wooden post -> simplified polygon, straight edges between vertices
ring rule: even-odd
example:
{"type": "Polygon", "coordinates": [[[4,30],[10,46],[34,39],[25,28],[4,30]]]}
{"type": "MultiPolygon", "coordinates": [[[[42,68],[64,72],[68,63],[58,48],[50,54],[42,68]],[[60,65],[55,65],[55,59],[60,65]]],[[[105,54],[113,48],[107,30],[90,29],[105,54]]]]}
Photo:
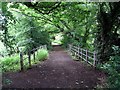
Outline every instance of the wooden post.
{"type": "Polygon", "coordinates": [[[35,50],[33,54],[34,60],[35,63],[35,50]]]}
{"type": "Polygon", "coordinates": [[[77,58],[76,46],[75,46],[74,50],[75,48],[74,55],[75,53],[75,58],[77,58]]]}
{"type": "Polygon", "coordinates": [[[95,68],[96,64],[96,52],[94,50],[94,58],[93,65],[95,68]]]}
{"type": "Polygon", "coordinates": [[[79,48],[78,46],[77,58],[79,59],[79,48]]]}
{"type": "Polygon", "coordinates": [[[72,53],[71,50],[72,50],[72,46],[70,45],[69,44],[70,53],[72,53]]]}
{"type": "Polygon", "coordinates": [[[86,62],[88,62],[88,50],[86,48],[86,62]]]}
{"type": "Polygon", "coordinates": [[[21,71],[23,71],[24,70],[23,65],[23,55],[21,51],[20,53],[20,63],[21,71]]]}
{"type": "Polygon", "coordinates": [[[82,59],[82,47],[81,49],[81,61],[82,59]]]}
{"type": "Polygon", "coordinates": [[[73,56],[75,56],[75,49],[73,47],[73,56]]]}
{"type": "Polygon", "coordinates": [[[75,50],[75,58],[77,58],[77,54],[75,50]]]}
{"type": "Polygon", "coordinates": [[[69,51],[71,54],[71,45],[69,45],[69,51]]]}
{"type": "Polygon", "coordinates": [[[28,51],[28,55],[29,67],[31,67],[31,53],[32,52],[28,51]]]}
{"type": "Polygon", "coordinates": [[[78,59],[80,59],[80,47],[78,47],[78,59]]]}
{"type": "Polygon", "coordinates": [[[70,45],[70,52],[72,56],[72,45],[70,45]]]}

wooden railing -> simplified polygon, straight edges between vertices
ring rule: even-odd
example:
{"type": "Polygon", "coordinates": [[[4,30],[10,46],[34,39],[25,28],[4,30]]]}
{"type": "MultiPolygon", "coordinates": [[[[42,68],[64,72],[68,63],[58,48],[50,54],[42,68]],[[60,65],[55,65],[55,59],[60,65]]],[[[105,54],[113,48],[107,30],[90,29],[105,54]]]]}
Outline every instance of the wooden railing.
{"type": "Polygon", "coordinates": [[[97,59],[97,55],[95,51],[93,52],[90,51],[86,49],[81,48],[78,46],[70,45],[69,43],[69,50],[68,50],[71,55],[74,56],[79,60],[83,60],[89,64],[95,67],[96,65],[97,59]]]}
{"type": "Polygon", "coordinates": [[[25,66],[29,65],[27,66],[30,68],[32,64],[31,63],[31,59],[32,61],[31,56],[33,56],[34,63],[36,59],[36,54],[38,54],[38,50],[41,49],[46,49],[47,51],[47,49],[46,45],[43,45],[39,47],[28,51],[27,54],[27,55],[22,52],[20,52],[20,67],[21,71],[23,71],[25,66]],[[24,60],[27,60],[29,62],[24,63],[24,60]]]}
{"type": "MultiPolygon", "coordinates": [[[[30,68],[32,65],[32,60],[35,60],[33,62],[35,62],[36,58],[37,53],[38,55],[38,51],[39,49],[43,49],[47,50],[47,46],[45,45],[41,45],[40,47],[30,50],[26,52],[24,52],[20,51],[19,54],[20,58],[17,60],[15,61],[17,62],[13,62],[8,66],[12,66],[13,64],[15,65],[16,64],[17,65],[18,64],[20,68],[19,67],[20,71],[23,71],[27,65],[28,68],[30,68]]],[[[5,65],[1,65],[3,66],[1,67],[5,69],[6,68],[5,65]]],[[[13,70],[15,67],[13,66],[13,70]]]]}

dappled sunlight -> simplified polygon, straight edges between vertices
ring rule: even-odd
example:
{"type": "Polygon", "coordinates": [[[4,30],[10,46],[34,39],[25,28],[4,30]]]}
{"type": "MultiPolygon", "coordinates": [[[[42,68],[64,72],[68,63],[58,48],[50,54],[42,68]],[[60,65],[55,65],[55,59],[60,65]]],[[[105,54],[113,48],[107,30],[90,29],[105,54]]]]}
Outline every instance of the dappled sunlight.
{"type": "Polygon", "coordinates": [[[2,72],[4,73],[3,77],[3,88],[11,88],[9,87],[16,88],[61,88],[89,88],[93,89],[108,88],[120,88],[120,46],[120,2],[102,2],[107,0],[103,0],[99,3],[100,2],[91,2],[91,0],[87,1],[82,0],[81,2],[77,1],[77,2],[68,2],[63,1],[55,2],[43,2],[44,0],[40,2],[37,0],[33,0],[30,2],[9,2],[5,2],[2,0],[4,2],[0,2],[0,61],[2,72]]]}
{"type": "Polygon", "coordinates": [[[61,33],[59,33],[55,35],[55,39],[52,41],[52,45],[61,45],[62,43],[62,41],[63,37],[61,33]]]}

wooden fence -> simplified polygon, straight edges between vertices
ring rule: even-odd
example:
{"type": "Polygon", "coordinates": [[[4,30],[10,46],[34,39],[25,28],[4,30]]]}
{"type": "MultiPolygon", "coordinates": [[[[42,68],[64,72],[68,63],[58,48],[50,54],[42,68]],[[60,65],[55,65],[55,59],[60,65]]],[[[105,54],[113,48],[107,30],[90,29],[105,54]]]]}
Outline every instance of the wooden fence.
{"type": "Polygon", "coordinates": [[[78,46],[70,45],[69,43],[69,50],[70,54],[74,56],[78,59],[84,60],[86,62],[91,65],[95,67],[96,65],[97,59],[97,55],[95,51],[93,52],[90,51],[86,49],[81,48],[78,46]]]}
{"type": "Polygon", "coordinates": [[[28,51],[27,54],[25,54],[22,52],[20,52],[20,67],[21,71],[23,71],[25,66],[29,65],[27,66],[30,68],[32,64],[31,63],[31,59],[32,61],[31,57],[33,56],[33,59],[35,63],[36,57],[37,53],[38,55],[38,50],[41,49],[46,49],[47,51],[47,49],[46,45],[43,45],[39,47],[28,51]],[[24,60],[27,60],[29,62],[24,63],[24,60]]]}
{"type": "MultiPolygon", "coordinates": [[[[29,68],[32,66],[32,62],[35,62],[36,58],[37,53],[38,55],[38,51],[39,49],[43,49],[47,50],[47,46],[45,45],[43,45],[39,47],[28,51],[26,52],[19,52],[19,57],[21,57],[17,60],[15,61],[17,62],[13,62],[8,66],[10,67],[11,66],[14,64],[14,65],[17,64],[15,65],[19,64],[20,70],[21,71],[23,71],[26,67],[26,65],[28,69],[29,68]],[[35,61],[32,61],[33,60],[35,61]]],[[[3,69],[7,68],[9,68],[4,66],[6,65],[2,65],[2,68],[5,68],[3,69]]],[[[13,65],[13,69],[15,68],[13,65]]]]}

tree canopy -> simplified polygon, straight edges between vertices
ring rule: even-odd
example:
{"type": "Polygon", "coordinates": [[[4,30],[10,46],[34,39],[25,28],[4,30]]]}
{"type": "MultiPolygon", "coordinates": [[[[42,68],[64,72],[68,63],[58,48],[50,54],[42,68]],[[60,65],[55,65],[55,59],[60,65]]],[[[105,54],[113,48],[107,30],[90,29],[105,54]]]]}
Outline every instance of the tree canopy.
{"type": "Polygon", "coordinates": [[[28,48],[33,48],[38,46],[41,44],[47,44],[50,46],[54,39],[56,34],[61,33],[63,38],[61,42],[66,48],[69,43],[81,46],[81,47],[89,49],[98,51],[99,57],[98,57],[101,62],[104,61],[108,60],[110,55],[111,55],[112,49],[111,49],[113,45],[117,45],[119,46],[120,35],[119,26],[120,8],[120,4],[118,1],[117,3],[113,2],[104,2],[100,3],[90,2],[92,3],[86,2],[22,2],[24,3],[18,2],[19,3],[15,2],[8,3],[2,2],[2,15],[1,13],[2,21],[1,19],[2,28],[0,36],[1,40],[4,44],[10,53],[13,53],[16,49],[18,47],[22,47],[26,48],[25,50],[28,48]]]}
{"type": "Polygon", "coordinates": [[[83,48],[88,49],[91,51],[96,51],[97,54],[98,66],[107,71],[110,76],[109,79],[109,83],[111,87],[119,87],[120,85],[119,80],[120,82],[120,27],[120,2],[63,2],[65,1],[59,2],[37,2],[33,1],[35,2],[0,2],[0,42],[4,48],[0,49],[0,56],[4,56],[3,57],[14,54],[19,52],[19,50],[27,51],[31,49],[35,48],[41,45],[45,45],[46,44],[50,50],[52,49],[52,45],[56,43],[61,44],[64,48],[68,48],[68,44],[72,44],[83,48]]]}

